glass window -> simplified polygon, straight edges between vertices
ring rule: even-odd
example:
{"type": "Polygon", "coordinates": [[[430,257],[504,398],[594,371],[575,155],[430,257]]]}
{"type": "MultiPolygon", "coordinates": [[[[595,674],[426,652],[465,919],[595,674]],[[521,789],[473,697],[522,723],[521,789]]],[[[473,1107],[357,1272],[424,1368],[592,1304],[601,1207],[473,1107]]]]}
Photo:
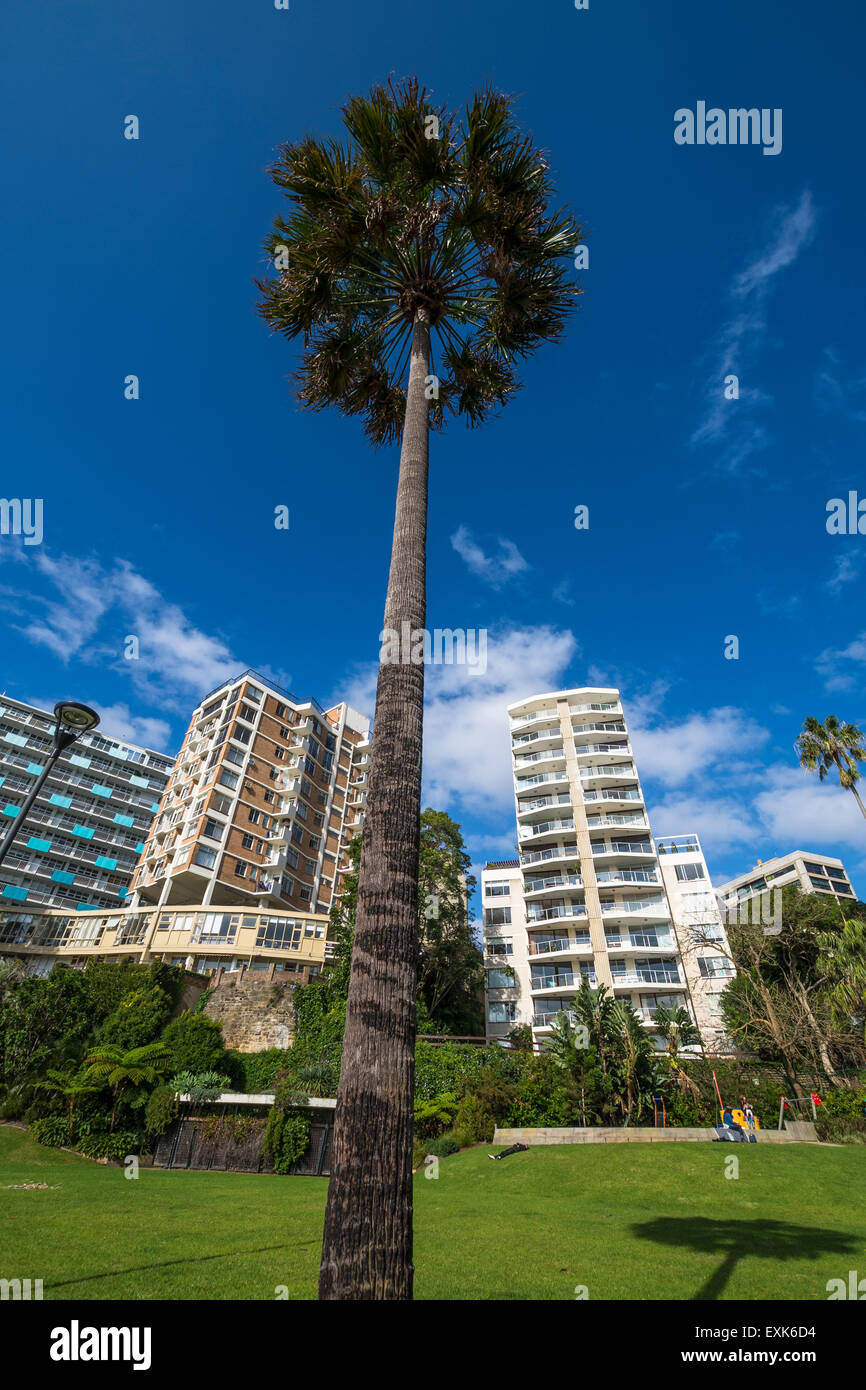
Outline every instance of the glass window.
{"type": "Polygon", "coordinates": [[[515,986],[515,981],[513,976],[508,971],[500,969],[492,969],[487,971],[488,983],[488,988],[494,989],[501,988],[509,988],[515,986]]]}
{"type": "Polygon", "coordinates": [[[675,865],[677,879],[681,881],[690,881],[707,878],[703,866],[698,864],[675,865]]]}
{"type": "Polygon", "coordinates": [[[207,868],[213,867],[216,859],[216,851],[201,846],[198,850],[195,856],[194,863],[199,866],[207,868]]]}
{"type": "Polygon", "coordinates": [[[488,1010],[488,1022],[493,1023],[507,1023],[516,1021],[516,1003],[512,1001],[489,1001],[488,1010]]]}

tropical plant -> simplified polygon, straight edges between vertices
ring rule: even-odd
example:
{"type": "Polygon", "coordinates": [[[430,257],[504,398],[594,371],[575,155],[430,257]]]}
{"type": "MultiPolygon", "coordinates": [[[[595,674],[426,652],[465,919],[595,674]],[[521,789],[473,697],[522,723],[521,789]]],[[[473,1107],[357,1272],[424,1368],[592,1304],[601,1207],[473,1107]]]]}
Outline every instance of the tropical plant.
{"type": "Polygon", "coordinates": [[[261,313],[274,330],[305,345],[296,381],[303,406],[362,416],[367,437],[376,445],[402,439],[392,552],[380,662],[353,956],[319,1286],[321,1299],[406,1299],[412,1296],[412,1104],[418,934],[418,879],[426,595],[426,529],[429,428],[459,414],[469,426],[482,425],[519,387],[514,364],[542,342],[560,337],[577,292],[564,267],[581,233],[570,214],[550,212],[551,183],[546,160],[514,123],[510,99],[487,88],[470,100],[462,121],[432,103],[412,78],[350,99],[342,111],[345,140],[308,138],[283,147],[271,175],[290,204],[285,218],[278,218],[267,244],[279,276],[262,285],[261,313]]]}
{"type": "Polygon", "coordinates": [[[596,1049],[603,1074],[607,1074],[610,1050],[610,1039],[614,998],[606,986],[602,983],[594,989],[584,977],[571,1007],[576,1020],[588,1029],[590,1041],[596,1049]]]}
{"type": "Polygon", "coordinates": [[[653,1044],[632,1005],[618,999],[610,1008],[610,1032],[616,1044],[614,1064],[614,1081],[627,1125],[631,1123],[632,1116],[640,1111],[642,1099],[655,1088],[656,1076],[653,1044]]]}
{"type": "Polygon", "coordinates": [[[817,965],[827,981],[831,1010],[838,1021],[847,1023],[854,1017],[858,1017],[862,1026],[866,1021],[866,921],[858,918],[843,918],[840,930],[820,932],[817,937],[818,955],[817,965]]]}
{"type": "Polygon", "coordinates": [[[435,1136],[451,1124],[459,1105],[457,1094],[445,1092],[429,1100],[415,1100],[413,1108],[413,1119],[416,1134],[422,1138],[435,1136]]]}
{"type": "Polygon", "coordinates": [[[838,772],[841,787],[852,792],[862,813],[866,818],[866,808],[855,786],[862,776],[858,764],[866,762],[866,743],[863,732],[854,724],[841,722],[831,714],[822,723],[812,716],[805,718],[802,731],[795,743],[801,766],[810,771],[817,771],[821,782],[834,770],[838,772]]]}
{"type": "Polygon", "coordinates": [[[233,1081],[227,1076],[211,1070],[195,1074],[185,1070],[174,1074],[168,1084],[171,1091],[177,1095],[187,1095],[191,1103],[214,1102],[224,1092],[230,1090],[233,1081]]]}
{"type": "Polygon", "coordinates": [[[653,1015],[652,1032],[659,1034],[664,1043],[665,1053],[670,1072],[682,1091],[698,1095],[698,1089],[689,1077],[682,1063],[683,1049],[701,1046],[702,1038],[687,1009],[682,1006],[671,1007],[664,1003],[657,1006],[653,1015]]]}
{"type": "Polygon", "coordinates": [[[44,1090],[62,1098],[66,1104],[66,1119],[68,1138],[67,1142],[71,1142],[75,1132],[75,1112],[76,1104],[80,1096],[98,1091],[100,1087],[96,1084],[88,1081],[80,1074],[74,1075],[50,1067],[41,1079],[33,1083],[35,1089],[44,1090]]]}
{"type": "Polygon", "coordinates": [[[153,1043],[127,1051],[116,1045],[98,1043],[85,1059],[88,1079],[101,1081],[110,1088],[113,1100],[109,1128],[113,1131],[119,1102],[131,1092],[138,1092],[136,1099],[147,1100],[147,1088],[152,1086],[164,1075],[171,1065],[171,1054],[163,1043],[153,1043]]]}

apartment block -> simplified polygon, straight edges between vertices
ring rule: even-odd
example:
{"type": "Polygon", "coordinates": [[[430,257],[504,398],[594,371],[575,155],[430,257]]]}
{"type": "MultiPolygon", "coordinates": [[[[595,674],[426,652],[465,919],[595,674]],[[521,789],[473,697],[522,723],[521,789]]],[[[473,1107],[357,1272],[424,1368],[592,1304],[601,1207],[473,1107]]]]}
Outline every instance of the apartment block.
{"type": "Polygon", "coordinates": [[[246,908],[269,907],[326,915],[339,886],[349,839],[363,827],[370,720],[343,702],[326,711],[315,700],[300,700],[250,669],[209,694],[195,709],[134,878],[135,906],[189,904],[246,908]]]}
{"type": "Polygon", "coordinates": [[[568,1009],[583,978],[594,986],[603,983],[619,998],[628,1000],[649,1025],[659,1004],[690,1007],[687,983],[618,689],[587,687],[533,696],[509,707],[519,858],[488,865],[481,874],[485,946],[487,1031],[491,1037],[505,1037],[516,1025],[529,1024],[536,1039],[546,1035],[557,1012],[568,1009]]]}
{"type": "Polygon", "coordinates": [[[728,910],[735,908],[739,902],[773,888],[796,883],[804,893],[815,893],[834,897],[841,902],[857,900],[841,859],[812,852],[797,850],[788,854],[765,861],[758,860],[753,869],[721,885],[716,891],[728,910]]]}
{"type": "Polygon", "coordinates": [[[720,995],[735,973],[722,915],[699,839],[695,834],[661,838],[657,843],[659,865],[667,894],[675,933],[695,1019],[708,1050],[718,1054],[728,1051],[733,1047],[722,1020],[720,995]]]}
{"type": "MultiPolygon", "coordinates": [[[[128,895],[136,867],[173,767],[173,759],[94,730],[84,734],[59,757],[0,869],[0,895],[5,903],[16,902],[46,908],[77,910],[122,906],[128,895]]],[[[7,826],[16,817],[53,746],[54,715],[4,695],[0,700],[0,812],[7,826]]]]}
{"type": "Polygon", "coordinates": [[[129,959],[144,963],[156,958],[198,974],[209,974],[221,967],[226,971],[291,972],[294,982],[306,983],[319,973],[329,955],[326,916],[303,913],[216,911],[196,907],[131,909],[68,913],[55,909],[30,911],[25,908],[0,905],[0,956],[19,958],[32,975],[48,975],[57,961],[81,969],[93,958],[129,959]]]}

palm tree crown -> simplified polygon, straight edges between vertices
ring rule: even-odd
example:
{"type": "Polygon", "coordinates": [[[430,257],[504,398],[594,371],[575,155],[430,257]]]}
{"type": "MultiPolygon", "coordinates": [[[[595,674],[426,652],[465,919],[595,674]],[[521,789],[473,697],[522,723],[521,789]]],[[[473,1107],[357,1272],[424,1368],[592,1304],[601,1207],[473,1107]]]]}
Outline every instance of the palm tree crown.
{"type": "Polygon", "coordinates": [[[373,88],[368,97],[353,97],[341,110],[348,141],[307,139],[283,146],[270,174],[292,205],[287,217],[277,219],[265,246],[279,272],[277,279],[258,283],[263,296],[258,309],[270,325],[289,339],[302,336],[306,350],[295,378],[301,403],[316,410],[332,405],[346,415],[363,415],[366,434],[376,444],[394,441],[403,430],[412,330],[417,312],[424,311],[432,334],[429,388],[430,425],[442,426],[447,414],[462,415],[469,426],[479,425],[519,387],[513,364],[543,341],[558,337],[579,290],[569,279],[566,256],[581,238],[581,229],[567,212],[548,212],[552,189],[545,160],[530,138],[519,133],[511,114],[511,99],[488,88],[469,101],[462,120],[431,104],[415,78],[373,88]]]}
{"type": "Polygon", "coordinates": [[[805,719],[802,731],[795,743],[801,766],[809,771],[817,771],[821,782],[834,770],[838,772],[841,787],[852,791],[865,817],[866,810],[855,786],[862,776],[858,764],[866,762],[866,738],[861,730],[853,724],[840,722],[834,715],[828,715],[823,724],[811,715],[805,719]]]}

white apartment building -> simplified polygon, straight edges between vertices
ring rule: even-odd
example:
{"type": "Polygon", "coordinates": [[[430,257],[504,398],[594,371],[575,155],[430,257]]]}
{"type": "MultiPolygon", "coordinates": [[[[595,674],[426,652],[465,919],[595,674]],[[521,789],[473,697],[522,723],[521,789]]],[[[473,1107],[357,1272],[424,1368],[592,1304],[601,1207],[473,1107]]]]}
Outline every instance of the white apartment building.
{"type": "Polygon", "coordinates": [[[604,983],[617,998],[627,999],[648,1025],[661,1002],[673,1007],[689,1005],[689,991],[618,689],[588,687],[533,696],[509,706],[519,859],[492,864],[481,873],[487,980],[486,1009],[489,1036],[503,1038],[517,1025],[529,1024],[536,1039],[546,1035],[557,1012],[568,1008],[584,977],[593,985],[604,983]]]}
{"type": "Polygon", "coordinates": [[[857,900],[841,859],[813,852],[798,850],[766,861],[758,860],[753,869],[721,885],[716,891],[728,909],[735,909],[739,902],[773,888],[796,884],[804,892],[836,897],[841,902],[857,900]]]}
{"type": "Polygon", "coordinates": [[[725,1030],[721,1014],[720,996],[731,977],[735,974],[722,916],[699,839],[695,834],[660,838],[657,842],[660,868],[668,899],[694,1015],[707,1049],[714,1053],[728,1052],[733,1045],[725,1030]]]}

